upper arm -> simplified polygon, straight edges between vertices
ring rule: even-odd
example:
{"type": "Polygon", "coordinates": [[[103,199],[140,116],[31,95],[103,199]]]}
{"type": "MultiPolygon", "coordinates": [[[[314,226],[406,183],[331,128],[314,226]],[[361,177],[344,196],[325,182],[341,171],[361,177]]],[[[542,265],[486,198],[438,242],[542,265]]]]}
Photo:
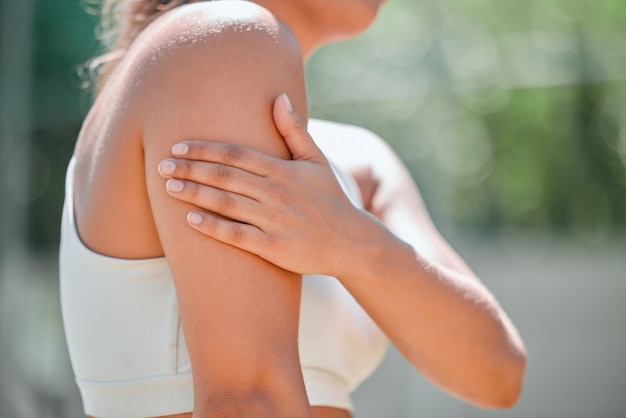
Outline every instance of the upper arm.
{"type": "Polygon", "coordinates": [[[261,378],[262,371],[275,369],[277,375],[286,364],[297,364],[297,328],[300,288],[298,277],[248,253],[213,240],[191,229],[185,221],[191,206],[167,195],[164,181],[157,173],[157,163],[171,155],[172,144],[187,139],[214,139],[253,147],[273,155],[286,158],[289,154],[273,123],[271,109],[272,100],[282,92],[289,94],[296,109],[306,115],[301,57],[291,34],[267,12],[254,5],[241,2],[224,2],[218,11],[214,7],[198,8],[192,12],[181,12],[139,41],[146,44],[137,65],[140,82],[136,83],[137,106],[142,106],[146,182],[154,218],[163,249],[174,277],[184,332],[192,364],[195,387],[235,384],[261,378]],[[231,14],[228,7],[236,7],[231,14]]]}

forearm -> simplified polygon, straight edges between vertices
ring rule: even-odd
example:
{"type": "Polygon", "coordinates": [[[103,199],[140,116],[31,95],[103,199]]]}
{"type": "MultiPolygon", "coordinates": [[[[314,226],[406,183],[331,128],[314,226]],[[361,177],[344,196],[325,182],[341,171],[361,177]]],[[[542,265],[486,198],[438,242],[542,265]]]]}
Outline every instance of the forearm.
{"type": "Polygon", "coordinates": [[[420,256],[407,244],[399,240],[383,226],[363,213],[352,226],[361,235],[351,243],[337,275],[342,283],[359,302],[414,367],[435,383],[468,401],[484,407],[508,406],[518,395],[524,367],[523,345],[515,329],[488,290],[474,277],[447,269],[420,256]]]}

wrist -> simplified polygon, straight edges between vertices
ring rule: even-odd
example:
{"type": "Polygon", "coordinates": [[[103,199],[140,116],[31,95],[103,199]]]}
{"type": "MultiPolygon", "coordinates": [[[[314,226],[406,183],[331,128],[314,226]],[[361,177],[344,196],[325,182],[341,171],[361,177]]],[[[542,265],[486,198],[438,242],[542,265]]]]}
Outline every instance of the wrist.
{"type": "Polygon", "coordinates": [[[415,257],[413,248],[409,245],[395,236],[384,224],[367,212],[359,210],[358,216],[354,217],[349,229],[350,234],[342,236],[343,242],[343,250],[336,255],[334,269],[331,275],[338,278],[344,285],[353,280],[366,281],[382,277],[391,265],[404,254],[411,257],[415,257]]]}

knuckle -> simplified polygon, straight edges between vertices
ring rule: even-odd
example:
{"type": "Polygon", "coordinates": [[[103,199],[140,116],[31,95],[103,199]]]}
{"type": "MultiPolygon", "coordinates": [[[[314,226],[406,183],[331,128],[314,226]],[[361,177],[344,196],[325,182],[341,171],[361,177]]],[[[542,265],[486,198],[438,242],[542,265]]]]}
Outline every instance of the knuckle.
{"type": "Polygon", "coordinates": [[[275,170],[275,165],[273,162],[265,161],[260,161],[259,164],[259,171],[265,174],[265,175],[272,174],[275,170]]]}
{"type": "Polygon", "coordinates": [[[290,131],[295,135],[301,136],[307,132],[302,123],[302,122],[299,117],[295,116],[290,122],[290,131]]]}
{"type": "Polygon", "coordinates": [[[177,169],[177,174],[181,175],[182,177],[189,178],[189,177],[192,173],[192,166],[191,161],[187,160],[178,160],[176,165],[177,169]]]}
{"type": "Polygon", "coordinates": [[[289,204],[291,196],[290,195],[285,189],[279,186],[275,186],[270,189],[272,194],[273,199],[277,202],[276,203],[283,207],[289,204]]]}
{"type": "Polygon", "coordinates": [[[233,197],[227,193],[226,192],[222,192],[221,194],[220,192],[219,202],[218,204],[220,209],[227,211],[235,207],[235,201],[233,197]]]}
{"type": "Polygon", "coordinates": [[[276,177],[281,179],[286,178],[287,178],[289,174],[287,165],[282,162],[280,163],[275,165],[272,169],[273,173],[276,177]]]}
{"type": "Polygon", "coordinates": [[[241,243],[243,240],[244,236],[244,232],[240,224],[233,224],[231,228],[230,234],[231,234],[230,238],[232,243],[241,243]]]}
{"type": "Polygon", "coordinates": [[[275,225],[281,225],[281,224],[283,220],[283,214],[277,210],[271,210],[265,213],[266,220],[267,219],[268,220],[270,224],[275,225]]]}
{"type": "Polygon", "coordinates": [[[302,122],[298,120],[299,121],[294,121],[294,125],[293,130],[294,128],[294,133],[300,136],[305,135],[307,135],[307,131],[302,124],[302,122]]]}
{"type": "Polygon", "coordinates": [[[216,167],[214,175],[214,179],[217,184],[224,184],[229,178],[231,173],[229,168],[226,166],[220,164],[216,167]]]}
{"type": "Polygon", "coordinates": [[[214,218],[210,218],[207,220],[203,220],[204,226],[204,230],[211,235],[216,233],[217,232],[219,227],[219,223],[218,219],[214,218]]]}
{"type": "Polygon", "coordinates": [[[283,197],[281,196],[281,192],[280,188],[275,186],[276,185],[270,185],[265,187],[264,186],[263,194],[268,197],[270,201],[278,203],[282,203],[283,197]]]}
{"type": "Polygon", "coordinates": [[[244,156],[245,152],[241,147],[234,145],[230,144],[226,146],[225,151],[225,155],[224,157],[226,162],[235,162],[239,160],[244,156]]]}
{"type": "Polygon", "coordinates": [[[200,198],[199,194],[200,194],[199,188],[197,184],[188,182],[185,187],[185,189],[184,189],[189,200],[196,201],[200,198]]]}
{"type": "Polygon", "coordinates": [[[187,142],[186,143],[187,147],[187,152],[185,153],[185,157],[201,158],[207,154],[208,150],[205,143],[199,140],[192,140],[187,142]]]}
{"type": "Polygon", "coordinates": [[[193,152],[197,153],[197,154],[206,152],[207,148],[204,140],[196,139],[188,142],[189,147],[188,152],[193,152]]]}

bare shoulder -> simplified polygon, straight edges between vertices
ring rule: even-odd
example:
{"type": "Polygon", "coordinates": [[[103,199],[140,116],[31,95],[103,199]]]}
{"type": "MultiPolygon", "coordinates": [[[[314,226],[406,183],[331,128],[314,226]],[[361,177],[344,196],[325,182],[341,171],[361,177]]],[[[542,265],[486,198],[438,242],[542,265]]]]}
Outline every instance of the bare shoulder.
{"type": "MultiPolygon", "coordinates": [[[[84,125],[76,149],[78,178],[95,180],[79,182],[76,186],[81,236],[97,250],[108,255],[127,258],[144,258],[163,254],[162,237],[158,237],[153,220],[155,208],[169,205],[162,180],[156,173],[157,162],[170,156],[171,145],[181,140],[201,138],[225,141],[253,147],[273,155],[285,157],[289,154],[272,121],[271,104],[280,93],[287,93],[299,114],[306,117],[306,106],[302,60],[298,44],[290,30],[266,9],[249,2],[234,0],[221,2],[200,2],[175,8],[154,21],[139,35],[111,74],[99,95],[84,125]],[[125,231],[132,231],[133,242],[121,249],[119,238],[125,231]]],[[[179,215],[183,228],[187,232],[184,213],[179,215]]]]}
{"type": "Polygon", "coordinates": [[[236,0],[226,1],[201,2],[184,5],[167,12],[152,23],[138,37],[131,50],[145,51],[154,63],[168,58],[172,54],[180,54],[190,50],[195,53],[219,51],[223,46],[233,47],[233,43],[240,43],[244,46],[259,46],[258,42],[264,42],[284,50],[299,53],[297,42],[294,36],[282,22],[268,10],[252,2],[236,0]],[[224,45],[220,42],[228,42],[224,45]]]}
{"type": "MultiPolygon", "coordinates": [[[[126,90],[134,97],[141,101],[133,106],[141,108],[141,104],[171,99],[183,94],[185,100],[189,100],[189,93],[209,92],[220,86],[227,88],[254,89],[255,84],[274,76],[279,77],[286,72],[301,72],[302,58],[296,39],[287,26],[266,9],[251,2],[234,0],[221,2],[202,2],[185,5],[172,10],[153,22],[137,39],[128,52],[127,61],[119,70],[123,75],[126,90]],[[237,86],[232,86],[232,80],[237,80],[237,86]]],[[[218,92],[211,97],[220,97],[218,92]]]]}
{"type": "Polygon", "coordinates": [[[287,46],[295,52],[299,52],[295,38],[284,24],[268,10],[254,3],[246,1],[233,0],[229,1],[201,2],[184,5],[174,9],[165,14],[155,21],[138,37],[137,42],[140,48],[144,45],[157,46],[157,53],[166,56],[170,53],[183,51],[190,48],[197,52],[207,45],[219,48],[220,44],[215,41],[241,42],[245,45],[251,42],[268,41],[272,44],[284,46],[281,42],[288,40],[287,46]]]}

